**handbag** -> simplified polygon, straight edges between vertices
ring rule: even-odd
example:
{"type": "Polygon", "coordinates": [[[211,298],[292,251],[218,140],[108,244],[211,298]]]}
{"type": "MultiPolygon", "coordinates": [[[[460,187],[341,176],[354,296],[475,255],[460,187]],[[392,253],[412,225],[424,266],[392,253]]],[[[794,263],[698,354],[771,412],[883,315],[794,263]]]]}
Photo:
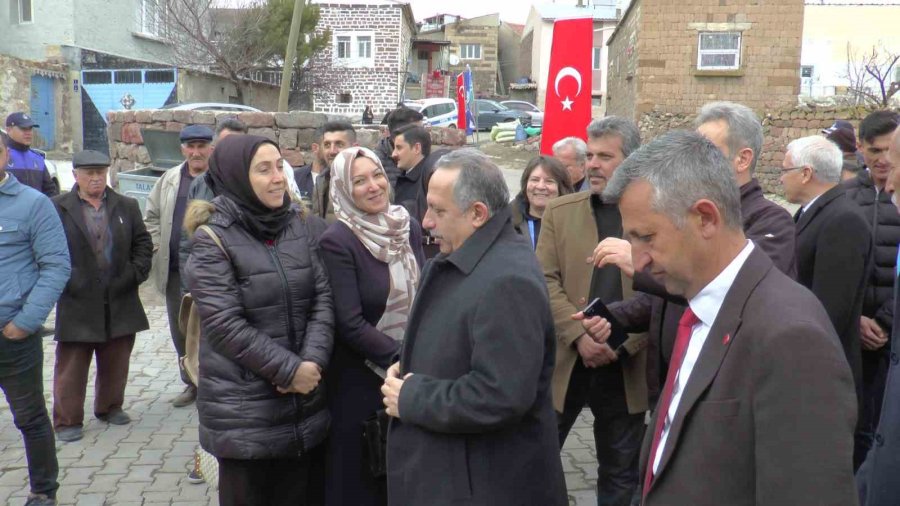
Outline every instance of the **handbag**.
{"type": "MultiPolygon", "coordinates": [[[[186,340],[185,349],[185,356],[181,358],[181,366],[185,371],[192,383],[197,387],[199,382],[199,346],[201,330],[200,325],[200,317],[190,293],[186,293],[182,298],[179,310],[178,326],[186,340]]],[[[205,231],[228,258],[228,254],[217,234],[208,225],[201,225],[196,229],[205,231]]]]}
{"type": "MultiPolygon", "coordinates": [[[[199,346],[201,334],[200,323],[200,316],[190,293],[186,293],[182,299],[179,311],[179,328],[186,338],[185,356],[181,360],[181,364],[192,383],[197,386],[199,382],[199,346]]],[[[199,468],[201,474],[210,488],[214,490],[218,490],[218,461],[213,455],[198,447],[195,452],[195,467],[199,468]]],[[[208,225],[201,225],[198,229],[203,229],[223,252],[228,258],[228,254],[217,234],[208,225]]]]}
{"type": "Polygon", "coordinates": [[[384,409],[376,411],[363,422],[363,436],[367,452],[369,468],[374,478],[385,478],[387,469],[387,435],[389,423],[389,417],[384,409]]]}

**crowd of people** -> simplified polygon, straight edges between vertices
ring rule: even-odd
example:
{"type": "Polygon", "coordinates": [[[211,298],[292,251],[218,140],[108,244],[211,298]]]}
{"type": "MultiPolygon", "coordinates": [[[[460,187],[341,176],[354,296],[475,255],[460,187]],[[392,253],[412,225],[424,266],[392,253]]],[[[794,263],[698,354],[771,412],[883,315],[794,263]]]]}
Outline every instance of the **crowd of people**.
{"type": "MultiPolygon", "coordinates": [[[[96,357],[94,417],[109,424],[130,424],[125,389],[136,334],[149,327],[137,288],[150,278],[164,298],[183,391],[172,399],[174,409],[197,405],[200,446],[218,461],[218,495],[222,505],[308,504],[315,505],[568,504],[560,452],[578,416],[587,405],[593,414],[598,506],[801,504],[882,506],[900,503],[900,400],[895,320],[900,212],[894,190],[900,183],[900,114],[886,110],[871,113],[855,128],[846,121],[787,145],[778,171],[785,198],[800,207],[795,216],[766,198],[755,174],[763,147],[763,127],[753,110],[733,102],[711,102],[700,109],[693,131],[670,131],[644,144],[634,122],[614,116],[593,120],[582,137],[563,138],[523,167],[520,192],[512,198],[499,167],[476,148],[434,149],[418,112],[401,106],[387,117],[387,134],[373,150],[359,146],[353,124],[329,120],[316,131],[311,163],[291,169],[274,141],[250,134],[237,118],[222,119],[215,131],[203,125],[188,125],[179,133],[184,162],[158,178],[142,216],[138,203],[107,186],[110,158],[92,150],[73,156],[74,188],[61,195],[30,145],[35,121],[21,112],[7,117],[9,136],[0,146],[0,383],[25,442],[31,489],[26,505],[56,504],[58,471],[54,440],[72,443],[82,439],[89,366],[96,357]],[[41,325],[56,304],[52,418],[43,403],[41,325]],[[178,322],[189,295],[200,318],[199,374],[189,375],[187,337],[178,322]]],[[[205,480],[197,467],[187,479],[205,480]]]]}

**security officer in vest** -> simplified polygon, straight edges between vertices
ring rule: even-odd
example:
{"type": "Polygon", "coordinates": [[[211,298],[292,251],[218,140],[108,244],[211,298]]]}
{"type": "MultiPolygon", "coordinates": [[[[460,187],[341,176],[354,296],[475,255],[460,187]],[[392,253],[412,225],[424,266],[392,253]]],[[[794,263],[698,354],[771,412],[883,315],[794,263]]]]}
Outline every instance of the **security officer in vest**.
{"type": "Polygon", "coordinates": [[[23,112],[16,112],[9,115],[6,119],[6,125],[8,137],[7,144],[9,148],[9,159],[7,171],[13,174],[18,181],[37,190],[42,192],[50,198],[59,194],[59,190],[51,177],[44,160],[44,155],[30,148],[33,141],[33,128],[39,127],[33,120],[31,116],[23,112]]]}

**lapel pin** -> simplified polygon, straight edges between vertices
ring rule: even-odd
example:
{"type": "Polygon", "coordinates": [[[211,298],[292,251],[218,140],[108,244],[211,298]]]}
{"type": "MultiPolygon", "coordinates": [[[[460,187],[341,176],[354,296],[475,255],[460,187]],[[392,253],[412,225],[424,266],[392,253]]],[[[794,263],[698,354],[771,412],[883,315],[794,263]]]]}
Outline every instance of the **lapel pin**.
{"type": "Polygon", "coordinates": [[[722,345],[726,345],[730,342],[731,338],[730,334],[726,334],[723,339],[722,343],[724,344],[722,345]]]}

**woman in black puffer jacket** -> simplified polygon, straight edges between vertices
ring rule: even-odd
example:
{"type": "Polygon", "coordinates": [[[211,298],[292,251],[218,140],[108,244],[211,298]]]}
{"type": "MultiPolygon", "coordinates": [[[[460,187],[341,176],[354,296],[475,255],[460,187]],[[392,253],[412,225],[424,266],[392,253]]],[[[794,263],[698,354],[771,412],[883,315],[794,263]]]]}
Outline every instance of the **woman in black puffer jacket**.
{"type": "Polygon", "coordinates": [[[333,347],[333,306],[326,272],[318,255],[316,240],[325,223],[305,215],[288,198],[277,145],[262,137],[243,135],[224,138],[213,153],[209,172],[220,194],[211,203],[193,202],[185,221],[189,234],[197,231],[186,269],[188,284],[201,318],[200,370],[197,403],[201,446],[219,460],[219,504],[305,504],[310,463],[309,452],[324,440],[330,423],[321,383],[333,347]],[[204,229],[195,229],[205,221],[222,242],[224,252],[204,229]]]}

